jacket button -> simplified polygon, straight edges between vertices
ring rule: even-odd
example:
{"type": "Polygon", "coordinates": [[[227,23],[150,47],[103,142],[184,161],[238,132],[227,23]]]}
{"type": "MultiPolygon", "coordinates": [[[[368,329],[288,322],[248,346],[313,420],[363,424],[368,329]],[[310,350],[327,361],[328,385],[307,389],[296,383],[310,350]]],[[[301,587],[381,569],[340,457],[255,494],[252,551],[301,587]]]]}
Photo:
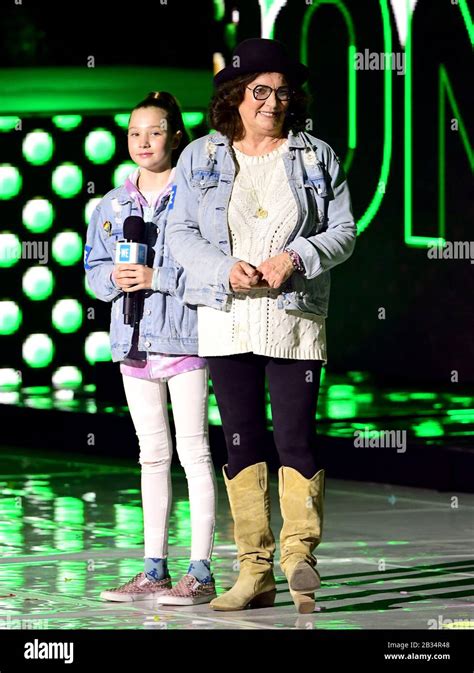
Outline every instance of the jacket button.
{"type": "Polygon", "coordinates": [[[148,341],[147,340],[144,344],[146,348],[149,348],[151,345],[152,344],[148,341]]]}
{"type": "Polygon", "coordinates": [[[151,310],[149,309],[148,309],[145,311],[146,315],[150,315],[151,314],[151,310]]]}

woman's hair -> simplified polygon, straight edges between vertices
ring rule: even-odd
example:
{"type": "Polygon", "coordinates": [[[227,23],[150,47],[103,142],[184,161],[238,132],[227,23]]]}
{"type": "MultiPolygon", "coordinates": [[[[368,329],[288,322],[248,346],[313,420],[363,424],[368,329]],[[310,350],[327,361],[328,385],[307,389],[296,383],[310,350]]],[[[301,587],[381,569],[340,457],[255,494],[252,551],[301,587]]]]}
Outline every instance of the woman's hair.
{"type": "MultiPolygon", "coordinates": [[[[261,73],[257,72],[245,75],[241,75],[219,86],[211,100],[208,114],[211,127],[228,137],[232,141],[237,141],[242,139],[244,135],[244,126],[238,108],[245,95],[246,87],[261,73]]],[[[292,92],[287,110],[282,132],[287,135],[289,128],[294,132],[304,130],[308,114],[309,97],[302,88],[293,86],[288,81],[288,85],[292,92]]]]}
{"type": "Polygon", "coordinates": [[[190,141],[189,136],[185,128],[180,107],[178,101],[171,93],[164,91],[155,91],[149,93],[144,100],[139,103],[133,108],[132,112],[139,109],[153,107],[158,108],[166,112],[167,128],[168,133],[173,134],[181,130],[181,137],[178,147],[172,151],[172,165],[175,166],[182,151],[190,141]]]}

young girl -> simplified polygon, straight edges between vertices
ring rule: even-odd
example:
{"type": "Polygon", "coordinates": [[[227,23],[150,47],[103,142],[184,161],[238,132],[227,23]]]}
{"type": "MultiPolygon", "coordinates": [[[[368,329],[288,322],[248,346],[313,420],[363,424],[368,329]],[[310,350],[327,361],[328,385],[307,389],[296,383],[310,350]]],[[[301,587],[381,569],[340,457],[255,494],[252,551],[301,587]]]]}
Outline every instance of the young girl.
{"type": "Polygon", "coordinates": [[[144,528],[145,558],[144,571],[117,588],[102,592],[101,598],[112,601],[133,601],[153,598],[161,603],[188,605],[209,602],[216,594],[210,566],[215,520],[215,477],[209,449],[207,416],[208,374],[206,361],[198,356],[196,310],[180,301],[184,293],[184,272],[170,255],[166,240],[166,217],[173,204],[172,184],[177,158],[186,141],[186,133],[178,103],[170,93],[153,92],[133,109],[129,122],[128,147],[131,158],[138,166],[122,186],[109,192],[96,208],[88,228],[85,252],[85,267],[90,287],[99,299],[113,302],[110,332],[112,359],[120,364],[127,401],[139,441],[144,528]],[[172,445],[167,408],[167,387],[169,388],[176,431],[177,452],[187,477],[190,505],[192,537],[191,562],[187,573],[173,588],[167,566],[168,544],[168,526],[171,503],[171,469],[172,445]],[[142,217],[145,223],[148,248],[147,264],[114,264],[117,240],[123,239],[123,222],[131,215],[142,217]],[[122,312],[124,293],[130,293],[138,299],[139,313],[134,325],[125,324],[122,312]]]}

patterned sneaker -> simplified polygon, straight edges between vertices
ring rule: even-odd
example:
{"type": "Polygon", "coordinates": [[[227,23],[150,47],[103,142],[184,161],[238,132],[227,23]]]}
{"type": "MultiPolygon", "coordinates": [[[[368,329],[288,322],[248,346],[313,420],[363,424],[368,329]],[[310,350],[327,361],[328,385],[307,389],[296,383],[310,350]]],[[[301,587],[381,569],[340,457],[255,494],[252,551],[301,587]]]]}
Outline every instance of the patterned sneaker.
{"type": "Polygon", "coordinates": [[[159,596],[158,603],[165,605],[196,605],[210,602],[216,596],[215,583],[213,578],[209,581],[204,583],[199,581],[193,575],[186,574],[182,578],[172,589],[159,596]]]}
{"type": "Polygon", "coordinates": [[[146,577],[144,572],[139,572],[133,579],[114,589],[104,591],[99,595],[104,600],[120,602],[126,602],[153,599],[153,598],[160,597],[162,593],[169,591],[172,587],[171,578],[166,578],[158,581],[150,580],[146,577]]]}

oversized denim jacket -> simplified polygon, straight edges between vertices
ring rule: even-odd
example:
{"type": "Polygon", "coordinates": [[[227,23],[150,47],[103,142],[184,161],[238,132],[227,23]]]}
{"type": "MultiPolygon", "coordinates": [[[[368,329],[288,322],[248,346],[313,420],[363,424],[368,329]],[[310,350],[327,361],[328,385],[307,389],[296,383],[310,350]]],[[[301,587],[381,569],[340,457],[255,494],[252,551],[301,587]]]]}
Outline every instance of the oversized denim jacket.
{"type": "MultiPolygon", "coordinates": [[[[159,291],[144,290],[143,314],[139,326],[139,334],[136,346],[140,352],[139,356],[145,359],[148,352],[155,352],[171,354],[198,354],[196,307],[186,306],[183,302],[185,275],[182,267],[178,265],[169,252],[167,241],[167,210],[170,197],[168,193],[157,207],[151,221],[146,223],[148,244],[148,267],[159,267],[159,291]]],[[[114,267],[115,251],[118,240],[123,239],[123,223],[129,215],[143,216],[142,208],[130,195],[125,187],[121,186],[105,195],[95,210],[88,226],[84,258],[84,264],[89,285],[98,299],[112,303],[110,334],[112,358],[114,362],[124,360],[132,346],[133,326],[123,324],[123,292],[115,283],[111,276],[114,267]]]]}
{"type": "MultiPolygon", "coordinates": [[[[170,205],[167,227],[168,244],[174,257],[186,270],[184,300],[194,305],[204,305],[226,311],[230,308],[229,298],[232,293],[229,283],[230,268],[240,259],[232,256],[228,224],[228,209],[236,171],[232,148],[227,138],[219,133],[197,139],[186,147],[179,160],[176,172],[173,199],[170,205]]],[[[283,156],[288,181],[297,205],[298,215],[294,228],[285,245],[299,253],[305,268],[305,274],[294,272],[282,286],[276,302],[279,308],[327,316],[330,287],[330,268],[347,260],[353,251],[357,233],[352,212],[350,195],[343,168],[331,147],[324,142],[304,132],[293,134],[289,132],[289,150],[283,156]]]]}

